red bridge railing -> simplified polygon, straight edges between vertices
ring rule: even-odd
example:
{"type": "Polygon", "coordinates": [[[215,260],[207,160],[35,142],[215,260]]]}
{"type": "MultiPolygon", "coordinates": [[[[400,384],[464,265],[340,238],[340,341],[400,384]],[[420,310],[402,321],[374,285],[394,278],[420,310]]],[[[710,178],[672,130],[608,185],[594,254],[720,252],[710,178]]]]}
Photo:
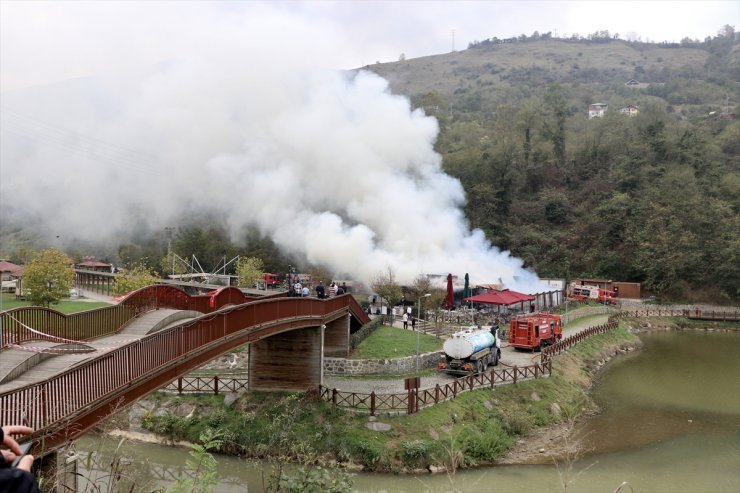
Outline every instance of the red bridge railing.
{"type": "Polygon", "coordinates": [[[109,306],[68,315],[49,308],[37,307],[26,307],[0,312],[0,325],[3,339],[0,343],[0,347],[10,344],[17,344],[30,340],[49,340],[54,341],[60,339],[81,341],[114,334],[124,325],[142,313],[159,308],[168,308],[209,313],[228,305],[242,304],[257,299],[244,295],[240,290],[231,287],[219,290],[211,296],[207,295],[191,296],[176,287],[165,285],[154,285],[132,292],[116,305],[109,306]]]}
{"type": "MultiPolygon", "coordinates": [[[[169,383],[201,364],[230,349],[273,333],[292,328],[301,323],[305,326],[317,325],[348,312],[365,324],[368,320],[358,303],[349,294],[327,300],[308,298],[276,298],[256,301],[224,308],[183,324],[169,328],[100,355],[47,380],[0,394],[0,423],[25,423],[46,436],[46,446],[50,447],[78,436],[114,411],[117,401],[128,402],[169,383]]],[[[124,309],[96,315],[106,322],[112,332],[114,316],[127,317],[157,307],[192,309],[204,301],[168,286],[154,286],[134,293],[122,302],[124,309]]],[[[92,337],[109,333],[102,330],[95,332],[86,327],[78,333],[70,319],[80,320],[71,315],[65,324],[58,321],[66,318],[53,318],[59,325],[44,325],[44,331],[55,330],[59,337],[92,337]]],[[[239,296],[228,289],[204,300],[213,311],[239,300],[239,296]]],[[[37,337],[25,328],[16,326],[11,333],[14,341],[37,337]]],[[[84,321],[95,320],[92,310],[84,314],[84,321]]],[[[30,313],[49,312],[44,310],[29,310],[30,313]]]]}

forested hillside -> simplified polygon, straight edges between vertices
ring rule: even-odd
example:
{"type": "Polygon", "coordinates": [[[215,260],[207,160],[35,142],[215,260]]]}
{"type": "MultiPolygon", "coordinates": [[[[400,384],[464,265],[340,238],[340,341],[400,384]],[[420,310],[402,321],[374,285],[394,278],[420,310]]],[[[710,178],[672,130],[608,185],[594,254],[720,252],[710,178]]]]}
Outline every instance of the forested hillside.
{"type": "MultiPolygon", "coordinates": [[[[440,129],[435,148],[443,157],[444,170],[461,181],[467,195],[466,215],[472,227],[482,229],[494,244],[513,253],[544,278],[590,276],[642,282],[647,292],[699,299],[740,298],[740,123],[736,118],[740,93],[740,45],[734,29],[726,25],[718,35],[699,42],[687,39],[674,45],[620,41],[607,33],[595,33],[587,38],[554,39],[547,33],[502,40],[494,38],[473,43],[465,50],[447,54],[363,67],[389,80],[391,92],[408,96],[413,107],[436,118],[440,129]],[[609,105],[602,117],[588,119],[588,108],[593,102],[609,105]],[[619,111],[625,107],[640,112],[631,117],[619,111]]],[[[133,209],[136,226],[132,233],[89,238],[73,230],[39,231],[34,220],[5,216],[0,227],[0,257],[24,264],[34,250],[53,242],[78,259],[88,255],[126,267],[140,262],[159,272],[172,269],[167,247],[190,260],[194,254],[205,270],[212,271],[238,254],[262,258],[265,271],[285,273],[291,266],[327,279],[341,273],[321,271],[328,266],[310,266],[280,250],[274,242],[253,229],[238,232],[227,227],[226,214],[183,206],[181,219],[173,218],[168,228],[150,222],[133,209]]]]}
{"type": "Polygon", "coordinates": [[[462,181],[468,198],[466,213],[473,227],[482,228],[493,242],[521,257],[543,277],[593,276],[640,282],[651,292],[684,295],[699,292],[740,296],[740,122],[736,119],[740,80],[740,48],[733,29],[726,26],[717,36],[701,42],[686,40],[679,44],[652,44],[627,42],[596,34],[587,39],[558,40],[536,34],[504,42],[495,38],[472,44],[466,51],[364,67],[388,79],[393,92],[409,96],[414,106],[438,119],[441,131],[435,148],[443,155],[445,170],[462,181]],[[609,105],[603,117],[588,119],[588,105],[601,102],[609,105]],[[627,116],[619,110],[630,105],[640,109],[636,116],[627,116]]]}

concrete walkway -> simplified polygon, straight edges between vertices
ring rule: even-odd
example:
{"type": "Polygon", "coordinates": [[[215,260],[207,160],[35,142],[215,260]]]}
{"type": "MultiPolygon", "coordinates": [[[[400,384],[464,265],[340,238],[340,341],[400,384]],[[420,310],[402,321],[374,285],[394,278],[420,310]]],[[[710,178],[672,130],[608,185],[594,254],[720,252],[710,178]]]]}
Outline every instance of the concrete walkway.
{"type": "Polygon", "coordinates": [[[79,297],[70,299],[72,301],[102,302],[115,303],[113,300],[113,296],[109,296],[104,294],[94,292],[90,290],[85,290],[81,288],[76,288],[78,289],[79,297]]]}

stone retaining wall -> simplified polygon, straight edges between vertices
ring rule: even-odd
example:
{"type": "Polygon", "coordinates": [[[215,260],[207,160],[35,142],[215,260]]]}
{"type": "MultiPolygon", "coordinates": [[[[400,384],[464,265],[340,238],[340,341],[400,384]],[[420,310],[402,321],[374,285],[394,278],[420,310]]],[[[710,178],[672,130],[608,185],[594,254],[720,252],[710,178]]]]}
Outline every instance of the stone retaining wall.
{"type": "Polygon", "coordinates": [[[599,314],[610,314],[619,311],[615,308],[610,306],[593,306],[589,307],[576,308],[568,312],[567,317],[565,314],[561,314],[561,319],[564,325],[576,320],[588,316],[599,314]]]}
{"type": "MultiPolygon", "coordinates": [[[[324,373],[327,375],[340,375],[344,376],[378,374],[398,374],[411,373],[416,370],[416,356],[393,359],[368,359],[324,358],[324,373]]],[[[441,352],[432,352],[420,355],[420,369],[433,368],[442,360],[441,352]]]]}

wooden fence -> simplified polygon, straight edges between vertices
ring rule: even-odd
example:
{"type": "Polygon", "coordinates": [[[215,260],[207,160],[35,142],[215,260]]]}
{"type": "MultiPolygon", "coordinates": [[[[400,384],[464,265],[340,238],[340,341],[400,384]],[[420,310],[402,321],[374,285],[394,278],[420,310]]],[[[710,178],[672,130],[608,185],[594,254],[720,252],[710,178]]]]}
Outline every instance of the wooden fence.
{"type": "Polygon", "coordinates": [[[639,309],[624,309],[615,315],[619,317],[682,317],[690,319],[726,321],[740,321],[740,310],[736,309],[732,310],[711,310],[699,308],[684,309],[662,308],[641,308],[639,309]]]}
{"type": "Polygon", "coordinates": [[[239,392],[248,390],[248,376],[216,376],[186,376],[180,377],[162,389],[169,392],[177,392],[178,394],[189,393],[204,393],[217,395],[221,392],[239,392]]]}
{"type": "Polygon", "coordinates": [[[321,399],[336,406],[367,412],[374,416],[379,412],[405,412],[412,413],[418,409],[456,398],[458,394],[479,388],[494,388],[495,384],[514,383],[520,380],[548,376],[552,373],[552,361],[548,361],[523,367],[514,367],[495,369],[485,373],[467,375],[453,380],[449,383],[425,389],[412,389],[404,393],[385,394],[346,392],[321,386],[319,388],[319,395],[321,399]]]}
{"type": "Polygon", "coordinates": [[[552,357],[565,351],[585,339],[592,336],[604,333],[617,328],[618,322],[613,320],[614,316],[611,316],[608,323],[590,327],[574,335],[561,340],[554,344],[554,345],[543,348],[541,352],[541,361],[551,361],[552,357]]]}

